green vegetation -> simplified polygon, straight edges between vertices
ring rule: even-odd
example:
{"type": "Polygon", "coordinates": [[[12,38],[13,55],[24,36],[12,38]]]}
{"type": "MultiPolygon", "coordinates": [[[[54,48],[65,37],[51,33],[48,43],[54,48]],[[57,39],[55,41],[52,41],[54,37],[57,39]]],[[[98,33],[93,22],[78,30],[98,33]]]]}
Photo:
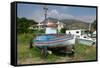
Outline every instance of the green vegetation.
{"type": "Polygon", "coordinates": [[[35,37],[34,33],[29,34],[31,33],[26,33],[22,34],[18,34],[17,39],[17,44],[18,42],[17,47],[18,50],[17,51],[18,56],[17,54],[18,64],[32,64],[41,63],[45,63],[60,62],[64,62],[77,61],[81,61],[92,60],[96,60],[96,48],[92,46],[91,47],[89,46],[84,45],[80,44],[79,45],[76,41],[75,48],[75,56],[74,57],[64,56],[60,54],[61,55],[52,54],[48,54],[47,58],[43,59],[43,57],[42,57],[40,52],[41,52],[38,48],[34,47],[31,49],[29,49],[29,45],[30,39],[34,38],[35,37]]]}
{"type": "Polygon", "coordinates": [[[97,21],[95,19],[92,24],[92,29],[96,30],[97,26],[95,25],[97,25],[97,21]]]}
{"type": "Polygon", "coordinates": [[[80,61],[81,61],[84,60],[82,61],[89,60],[95,60],[96,58],[96,47],[84,45],[80,44],[76,42],[75,49],[75,54],[77,55],[74,57],[80,61]]]}
{"type": "Polygon", "coordinates": [[[17,33],[28,33],[34,31],[32,30],[27,29],[33,25],[37,24],[38,23],[33,20],[29,20],[25,18],[17,18],[17,33]]]}
{"type": "Polygon", "coordinates": [[[62,28],[60,32],[62,33],[66,33],[67,28],[66,30],[66,28],[62,28]]]}

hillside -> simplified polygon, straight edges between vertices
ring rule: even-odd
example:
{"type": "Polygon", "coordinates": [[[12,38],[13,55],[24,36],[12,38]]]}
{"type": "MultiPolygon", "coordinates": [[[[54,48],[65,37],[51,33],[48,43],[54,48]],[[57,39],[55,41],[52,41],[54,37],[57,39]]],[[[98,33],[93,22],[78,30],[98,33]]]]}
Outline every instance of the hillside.
{"type": "Polygon", "coordinates": [[[53,22],[56,23],[59,21],[63,23],[64,23],[65,28],[70,29],[88,29],[89,23],[78,20],[72,19],[65,19],[59,20],[55,18],[49,18],[51,17],[48,18],[41,23],[45,23],[43,24],[47,23],[47,21],[53,22]]]}
{"type": "Polygon", "coordinates": [[[78,20],[70,19],[64,19],[60,21],[63,22],[65,24],[67,25],[65,27],[69,29],[88,29],[89,23],[78,20]]]}

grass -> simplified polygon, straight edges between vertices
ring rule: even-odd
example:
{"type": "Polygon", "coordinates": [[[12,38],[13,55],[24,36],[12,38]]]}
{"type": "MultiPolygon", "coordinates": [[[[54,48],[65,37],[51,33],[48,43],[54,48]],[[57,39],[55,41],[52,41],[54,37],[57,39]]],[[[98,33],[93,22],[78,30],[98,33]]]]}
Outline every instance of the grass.
{"type": "Polygon", "coordinates": [[[32,39],[34,37],[33,34],[21,34],[17,36],[17,50],[18,48],[17,52],[18,56],[17,54],[18,64],[30,64],[45,63],[60,62],[64,62],[77,61],[81,61],[92,60],[96,60],[96,47],[83,45],[76,42],[75,47],[75,57],[71,58],[73,57],[71,57],[60,55],[52,54],[48,54],[47,58],[45,59],[42,58],[40,53],[41,51],[35,47],[34,47],[31,49],[29,49],[29,45],[30,39],[32,39]]]}
{"type": "Polygon", "coordinates": [[[75,52],[76,56],[74,57],[78,58],[76,59],[80,61],[87,60],[95,60],[96,58],[96,47],[84,45],[76,43],[75,48],[75,52]]]}

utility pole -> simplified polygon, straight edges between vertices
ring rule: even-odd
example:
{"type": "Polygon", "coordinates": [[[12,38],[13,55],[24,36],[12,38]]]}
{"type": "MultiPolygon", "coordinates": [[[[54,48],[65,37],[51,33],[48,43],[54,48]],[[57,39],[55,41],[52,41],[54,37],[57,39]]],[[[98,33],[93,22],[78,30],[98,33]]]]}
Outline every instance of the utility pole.
{"type": "Polygon", "coordinates": [[[44,9],[45,13],[44,15],[45,17],[45,21],[47,17],[47,13],[48,7],[47,9],[46,4],[43,9],[44,9]]]}
{"type": "Polygon", "coordinates": [[[89,25],[89,33],[91,36],[92,38],[91,26],[91,22],[89,25]]]}
{"type": "Polygon", "coordinates": [[[91,31],[91,22],[89,25],[89,31],[91,31]]]}
{"type": "MultiPolygon", "coordinates": [[[[47,50],[48,52],[47,47],[48,46],[43,46],[42,51],[43,57],[46,58],[47,56],[47,50]]],[[[47,13],[48,7],[47,9],[46,4],[43,9],[44,9],[45,13],[44,12],[45,19],[45,21],[47,17],[47,13]]]]}

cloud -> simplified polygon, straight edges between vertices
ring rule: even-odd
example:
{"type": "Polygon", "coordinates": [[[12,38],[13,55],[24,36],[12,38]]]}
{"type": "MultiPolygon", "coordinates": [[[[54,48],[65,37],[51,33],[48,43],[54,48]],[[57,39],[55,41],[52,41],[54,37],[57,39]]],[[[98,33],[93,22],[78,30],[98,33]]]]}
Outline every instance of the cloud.
{"type": "Polygon", "coordinates": [[[55,9],[54,9],[50,11],[49,10],[48,17],[51,17],[59,19],[74,19],[79,20],[90,23],[94,21],[96,18],[95,14],[94,16],[90,15],[91,16],[88,15],[76,16],[70,14],[64,13],[62,13],[58,11],[55,9]]]}
{"type": "MultiPolygon", "coordinates": [[[[56,9],[51,9],[53,10],[49,10],[47,16],[48,17],[50,17],[60,19],[74,19],[84,21],[89,23],[94,21],[96,18],[95,14],[94,16],[82,15],[83,16],[79,15],[81,16],[76,16],[69,14],[60,12],[56,9]]],[[[44,10],[40,11],[42,10],[35,10],[31,15],[30,14],[28,18],[31,19],[32,19],[38,22],[42,22],[44,19],[44,10]]]]}
{"type": "Polygon", "coordinates": [[[48,11],[48,17],[52,17],[59,18],[59,13],[55,8],[54,10],[48,11]]]}
{"type": "Polygon", "coordinates": [[[73,17],[73,16],[69,14],[63,13],[60,12],[55,9],[52,10],[48,12],[48,17],[51,17],[61,19],[72,19],[73,17]]]}
{"type": "Polygon", "coordinates": [[[86,15],[82,16],[76,16],[75,19],[83,21],[90,23],[92,23],[95,19],[96,21],[96,16],[95,15],[93,16],[89,16],[86,15]]]}
{"type": "Polygon", "coordinates": [[[31,19],[35,20],[37,22],[42,22],[44,19],[44,11],[37,10],[35,11],[30,15],[29,16],[28,18],[31,19]]]}

